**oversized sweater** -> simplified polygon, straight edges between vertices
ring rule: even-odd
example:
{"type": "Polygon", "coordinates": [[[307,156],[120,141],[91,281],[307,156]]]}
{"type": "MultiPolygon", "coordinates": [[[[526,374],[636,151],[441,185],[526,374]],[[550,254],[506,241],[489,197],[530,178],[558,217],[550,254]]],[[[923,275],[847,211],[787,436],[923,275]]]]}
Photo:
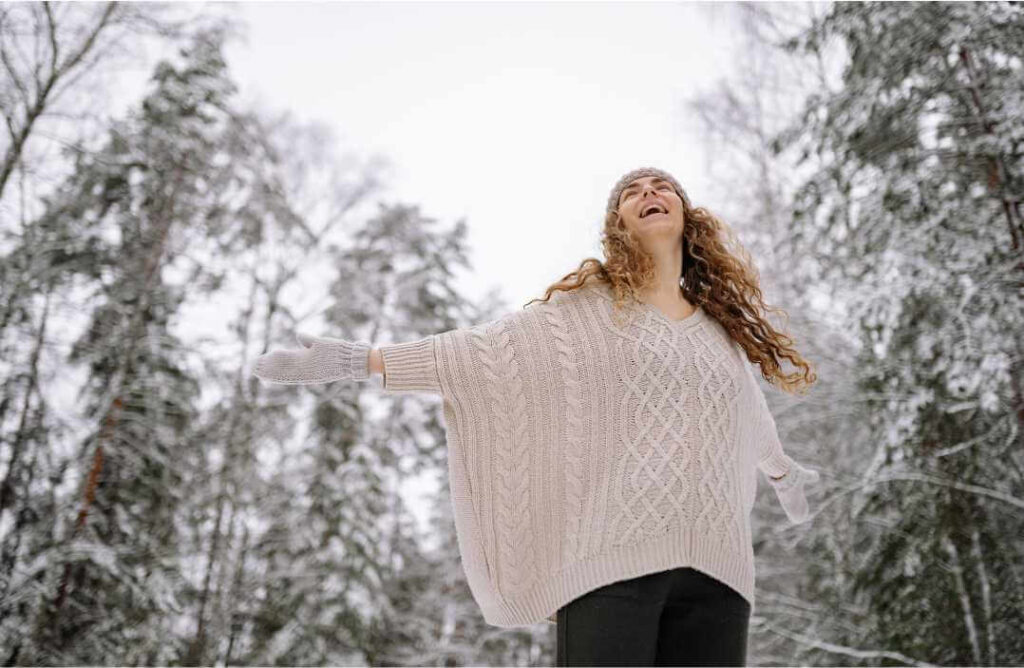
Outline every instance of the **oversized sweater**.
{"type": "Polygon", "coordinates": [[[754,561],[750,520],[759,469],[774,478],[785,474],[793,460],[782,449],[772,415],[741,347],[702,307],[681,320],[670,319],[654,306],[636,301],[626,306],[627,320],[616,321],[611,292],[604,283],[592,281],[581,289],[565,292],[483,324],[451,330],[406,343],[380,346],[384,367],[384,392],[431,392],[443,398],[450,489],[460,555],[471,592],[488,624],[505,628],[553,620],[558,608],[591,590],[619,580],[684,566],[701,570],[731,587],[754,605],[754,561]]]}

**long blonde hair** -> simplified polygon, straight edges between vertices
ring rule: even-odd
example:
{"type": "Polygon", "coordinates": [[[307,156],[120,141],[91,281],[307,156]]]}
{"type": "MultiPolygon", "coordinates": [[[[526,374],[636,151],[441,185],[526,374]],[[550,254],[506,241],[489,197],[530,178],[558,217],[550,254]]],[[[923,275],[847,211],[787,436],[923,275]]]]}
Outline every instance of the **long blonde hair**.
{"type": "MultiPolygon", "coordinates": [[[[759,363],[763,378],[785,391],[802,395],[818,378],[812,367],[793,346],[795,340],[774,328],[764,315],[767,311],[786,314],[782,309],[765,305],[759,283],[759,274],[748,251],[741,245],[732,229],[703,206],[690,208],[683,202],[684,230],[682,242],[682,290],[687,301],[701,307],[720,324],[745,351],[749,361],[759,363]],[[780,361],[784,358],[803,371],[787,374],[782,373],[780,361]]],[[[590,257],[583,260],[576,269],[548,287],[543,298],[535,298],[525,305],[547,301],[555,291],[570,291],[579,289],[590,280],[599,280],[610,287],[617,313],[628,301],[639,301],[640,289],[655,279],[655,266],[652,256],[644,250],[637,239],[621,225],[618,211],[612,210],[606,215],[602,236],[602,245],[606,262],[590,257]]]]}

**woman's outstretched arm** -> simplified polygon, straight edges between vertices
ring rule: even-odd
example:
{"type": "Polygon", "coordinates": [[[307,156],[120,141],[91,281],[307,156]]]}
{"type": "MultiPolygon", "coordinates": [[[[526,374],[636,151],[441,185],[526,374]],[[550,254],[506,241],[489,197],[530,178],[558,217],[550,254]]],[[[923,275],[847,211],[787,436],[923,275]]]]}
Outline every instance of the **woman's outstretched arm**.
{"type": "Polygon", "coordinates": [[[381,373],[384,378],[384,391],[389,392],[441,392],[434,352],[434,335],[410,342],[384,345],[374,348],[368,343],[299,333],[296,337],[301,347],[297,349],[272,351],[257,357],[253,374],[265,381],[280,384],[313,384],[347,380],[365,381],[372,373],[381,373]]]}
{"type": "Polygon", "coordinates": [[[754,412],[750,419],[754,420],[754,425],[759,469],[765,473],[790,521],[794,523],[800,523],[809,519],[809,508],[804,487],[816,483],[820,477],[819,473],[815,470],[805,468],[785,452],[779,437],[777,427],[762,390],[757,382],[749,365],[746,368],[748,382],[752,383],[754,395],[754,412]]]}

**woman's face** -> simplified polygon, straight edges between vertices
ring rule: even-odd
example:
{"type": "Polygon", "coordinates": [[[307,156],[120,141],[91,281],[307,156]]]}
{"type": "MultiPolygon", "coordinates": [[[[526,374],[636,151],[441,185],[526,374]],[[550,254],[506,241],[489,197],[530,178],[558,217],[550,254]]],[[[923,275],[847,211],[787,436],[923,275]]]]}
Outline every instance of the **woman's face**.
{"type": "Polygon", "coordinates": [[[682,236],[684,219],[682,200],[669,182],[656,176],[635,179],[620,193],[618,207],[619,215],[626,229],[630,231],[646,245],[653,243],[678,243],[682,236]],[[646,216],[642,216],[648,209],[652,209],[646,216]],[[660,211],[653,209],[660,206],[660,211]]]}

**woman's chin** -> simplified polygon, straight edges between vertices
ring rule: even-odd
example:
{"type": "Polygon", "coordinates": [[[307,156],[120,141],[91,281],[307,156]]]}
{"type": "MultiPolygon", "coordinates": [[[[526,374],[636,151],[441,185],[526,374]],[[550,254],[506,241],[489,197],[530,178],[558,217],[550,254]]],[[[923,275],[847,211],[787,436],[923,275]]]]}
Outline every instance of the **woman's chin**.
{"type": "Polygon", "coordinates": [[[666,237],[681,237],[682,233],[682,228],[678,223],[669,219],[662,221],[653,221],[645,225],[642,225],[638,231],[639,235],[643,238],[655,238],[660,240],[666,237]]]}

